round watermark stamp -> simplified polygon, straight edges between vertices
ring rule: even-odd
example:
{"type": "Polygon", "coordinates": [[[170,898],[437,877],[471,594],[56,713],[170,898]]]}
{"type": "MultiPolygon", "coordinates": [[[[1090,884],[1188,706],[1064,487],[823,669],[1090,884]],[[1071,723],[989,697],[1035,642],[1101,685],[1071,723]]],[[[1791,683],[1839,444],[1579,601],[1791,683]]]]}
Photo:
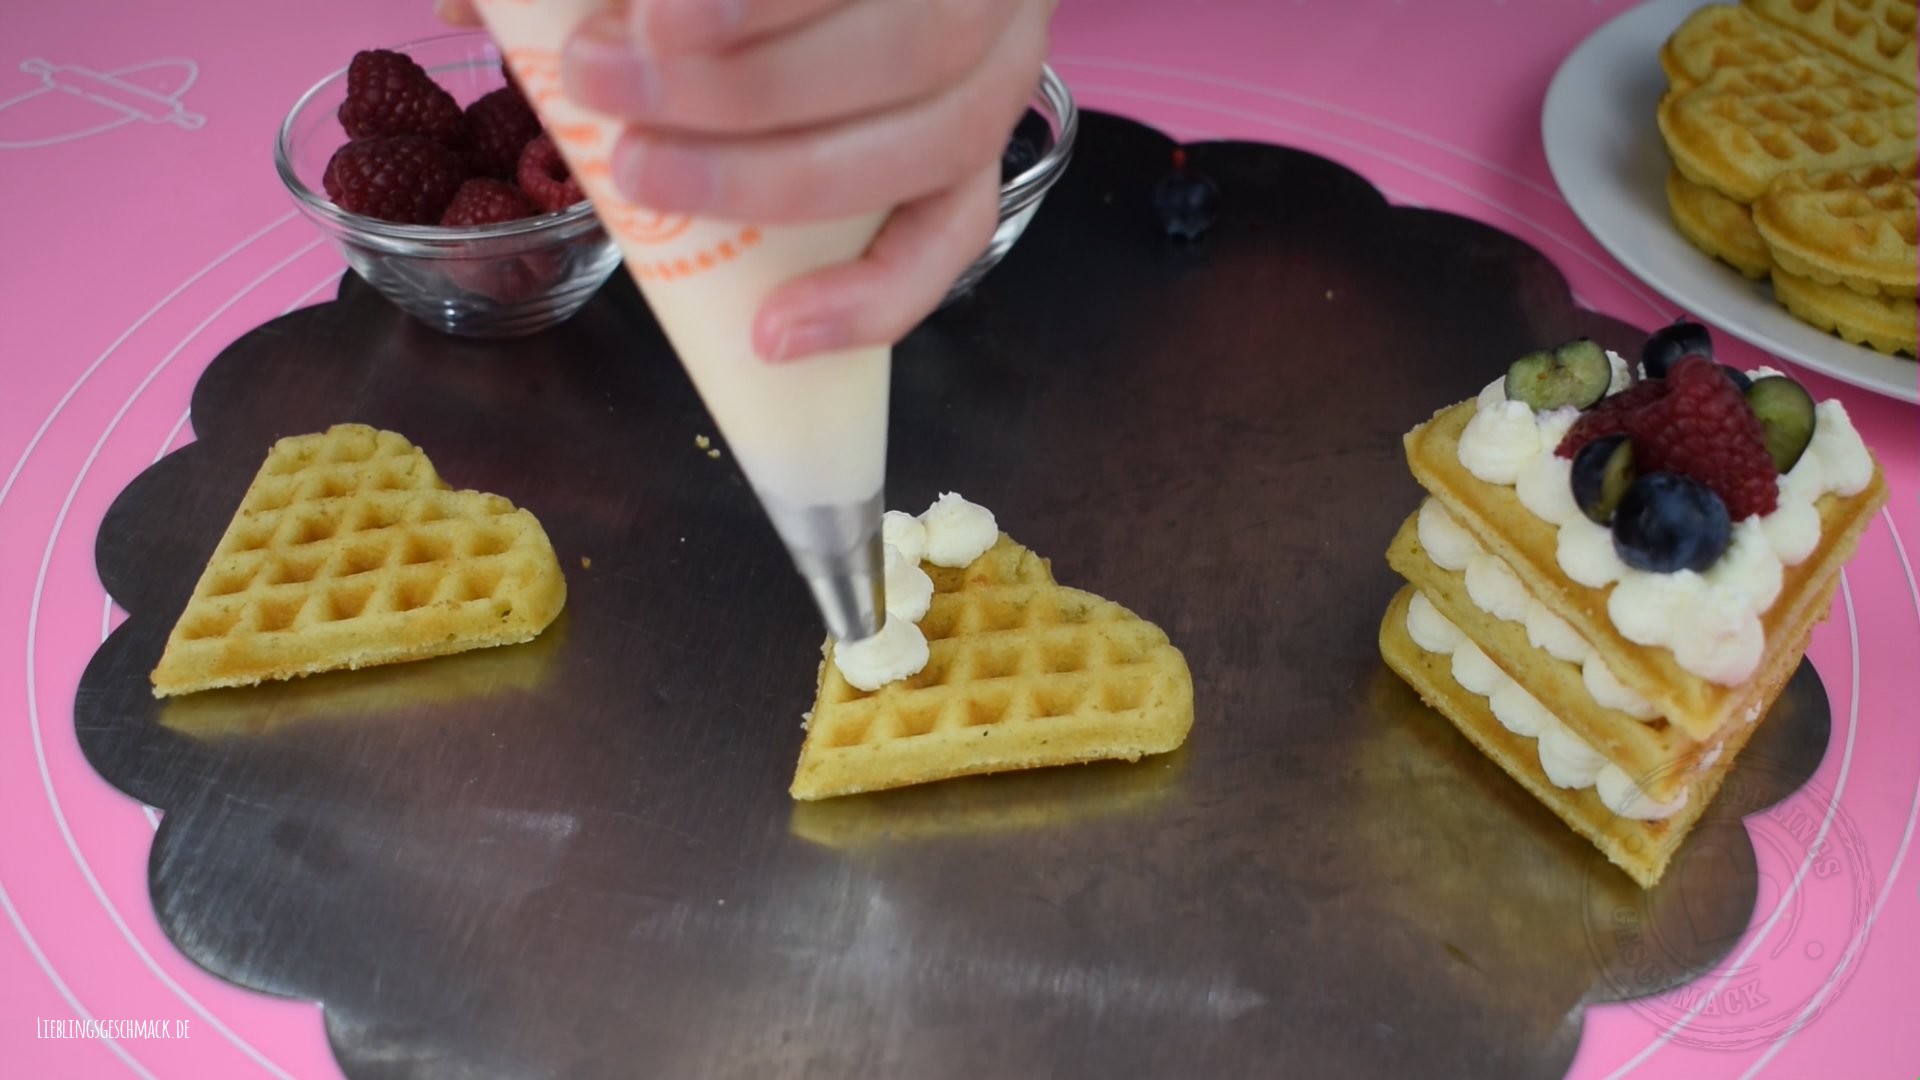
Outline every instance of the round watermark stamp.
{"type": "MultiPolygon", "coordinates": [[[[1710,1049],[1741,1050],[1766,1045],[1812,1022],[1841,994],[1864,948],[1871,900],[1871,867],[1859,833],[1832,793],[1814,782],[1798,782],[1807,772],[1746,755],[1677,852],[1654,890],[1639,890],[1602,857],[1590,864],[1583,890],[1585,930],[1609,995],[1648,1015],[1675,1042],[1710,1049]]],[[[1629,848],[1646,841],[1630,836],[1629,848]]],[[[1689,798],[1703,795],[1694,783],[1689,798]]],[[[1641,787],[1657,786],[1652,776],[1641,787]]]]}

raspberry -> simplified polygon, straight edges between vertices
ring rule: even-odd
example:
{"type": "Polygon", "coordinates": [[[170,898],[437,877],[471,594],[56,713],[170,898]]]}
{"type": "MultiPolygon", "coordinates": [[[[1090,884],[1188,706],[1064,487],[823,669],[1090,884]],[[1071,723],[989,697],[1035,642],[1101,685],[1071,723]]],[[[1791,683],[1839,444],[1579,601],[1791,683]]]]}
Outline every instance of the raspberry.
{"type": "Polygon", "coordinates": [[[585,197],[579,183],[571,177],[568,167],[549,136],[541,134],[526,145],[517,167],[517,178],[520,188],[535,205],[547,212],[565,210],[585,197]]]}
{"type": "Polygon", "coordinates": [[[1663,398],[1669,390],[1666,381],[1659,379],[1646,379],[1632,385],[1618,394],[1606,398],[1583,413],[1556,448],[1556,455],[1570,460],[1588,443],[1600,438],[1630,432],[1630,418],[1641,409],[1663,398]]]}
{"type": "Polygon", "coordinates": [[[418,135],[432,137],[452,146],[461,144],[466,138],[465,116],[451,95],[433,81],[426,71],[408,56],[386,50],[370,50],[356,53],[348,68],[346,97],[338,109],[338,118],[350,139],[397,135],[418,135]]]}
{"type": "Polygon", "coordinates": [[[1706,486],[1721,498],[1734,522],[1773,511],[1778,501],[1778,473],[1766,446],[1763,428],[1744,396],[1711,360],[1692,355],[1683,357],[1669,369],[1667,395],[1630,415],[1627,432],[1633,441],[1635,465],[1642,473],[1662,471],[1684,474],[1706,486]]]}
{"type": "Polygon", "coordinates": [[[457,152],[430,138],[413,134],[360,139],[342,146],[329,161],[322,183],[327,194],[337,205],[350,212],[397,223],[435,224],[469,174],[465,163],[457,152]]]}
{"type": "Polygon", "coordinates": [[[473,178],[463,182],[439,220],[442,226],[474,226],[498,223],[534,215],[537,211],[518,189],[504,181],[491,178],[473,178]]]}
{"type": "Polygon", "coordinates": [[[540,122],[525,101],[512,88],[500,88],[474,101],[465,111],[468,141],[463,148],[475,174],[505,180],[513,180],[525,145],[541,133],[540,122]]]}

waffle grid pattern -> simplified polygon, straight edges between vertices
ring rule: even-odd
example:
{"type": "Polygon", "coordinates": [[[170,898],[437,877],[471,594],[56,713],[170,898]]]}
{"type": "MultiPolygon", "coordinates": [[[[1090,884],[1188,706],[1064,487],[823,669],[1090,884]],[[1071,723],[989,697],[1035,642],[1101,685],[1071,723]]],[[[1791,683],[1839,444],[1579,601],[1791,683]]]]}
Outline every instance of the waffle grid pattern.
{"type": "Polygon", "coordinates": [[[1656,117],[1675,169],[1667,184],[1668,206],[1677,229],[1695,246],[1756,280],[1772,278],[1776,300],[1801,320],[1882,352],[1916,354],[1914,295],[1920,280],[1920,250],[1916,246],[1914,162],[1920,153],[1913,0],[1746,0],[1745,5],[1714,4],[1696,10],[1666,41],[1659,57],[1670,84],[1656,117]]]}
{"type": "Polygon", "coordinates": [[[1920,259],[1920,158],[1897,164],[1881,164],[1817,174],[1794,173],[1781,177],[1754,206],[1754,221],[1784,270],[1826,284],[1842,284],[1866,295],[1915,296],[1920,259]]]}
{"type": "Polygon", "coordinates": [[[256,477],[177,623],[155,676],[156,693],[167,694],[451,652],[530,637],[556,614],[565,589],[552,550],[536,520],[501,496],[448,490],[425,456],[399,435],[348,424],[322,434],[280,440],[256,477]]]}
{"type": "Polygon", "coordinates": [[[1745,0],[1746,7],[1762,18],[1793,31],[1859,65],[1912,86],[1920,85],[1920,63],[1916,51],[1916,3],[1912,0],[1745,0]]]}
{"type": "Polygon", "coordinates": [[[836,668],[829,643],[793,791],[797,798],[814,798],[894,787],[960,775],[1165,752],[1183,741],[1192,717],[1191,679],[1183,659],[1161,630],[1109,600],[1055,584],[1046,560],[1005,538],[966,569],[926,567],[936,586],[928,611],[919,624],[928,641],[929,661],[919,674],[870,692],[850,686],[836,668]]]}

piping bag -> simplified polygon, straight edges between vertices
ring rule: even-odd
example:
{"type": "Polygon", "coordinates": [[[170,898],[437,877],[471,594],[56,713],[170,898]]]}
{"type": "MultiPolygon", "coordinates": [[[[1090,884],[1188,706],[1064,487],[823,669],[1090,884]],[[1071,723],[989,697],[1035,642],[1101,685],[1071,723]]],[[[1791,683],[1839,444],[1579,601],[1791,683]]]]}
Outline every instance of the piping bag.
{"type": "Polygon", "coordinates": [[[760,302],[775,288],[809,270],[858,258],[876,235],[888,211],[821,223],[769,226],[657,212],[625,201],[614,189],[609,158],[622,124],[576,105],[561,89],[560,49],[583,20],[601,10],[625,6],[616,0],[478,0],[476,6],[519,84],[624,257],[625,262],[810,590],[831,635],[844,642],[875,635],[885,618],[882,521],[891,357],[891,347],[863,348],[770,365],[755,353],[749,336],[760,302]]]}

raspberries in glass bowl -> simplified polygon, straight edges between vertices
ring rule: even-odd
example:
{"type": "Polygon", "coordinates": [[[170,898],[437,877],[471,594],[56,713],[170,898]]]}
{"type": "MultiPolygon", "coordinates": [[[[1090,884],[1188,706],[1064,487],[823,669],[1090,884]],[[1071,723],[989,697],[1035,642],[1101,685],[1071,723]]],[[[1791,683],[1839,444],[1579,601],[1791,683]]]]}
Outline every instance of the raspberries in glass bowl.
{"type": "Polygon", "coordinates": [[[466,337],[510,337],[532,333],[566,319],[586,303],[618,265],[620,257],[525,100],[507,78],[492,40],[483,32],[463,32],[389,49],[366,50],[304,95],[283,122],[276,145],[276,168],[299,209],[325,232],[356,272],[402,309],[436,328],[466,337]]]}

